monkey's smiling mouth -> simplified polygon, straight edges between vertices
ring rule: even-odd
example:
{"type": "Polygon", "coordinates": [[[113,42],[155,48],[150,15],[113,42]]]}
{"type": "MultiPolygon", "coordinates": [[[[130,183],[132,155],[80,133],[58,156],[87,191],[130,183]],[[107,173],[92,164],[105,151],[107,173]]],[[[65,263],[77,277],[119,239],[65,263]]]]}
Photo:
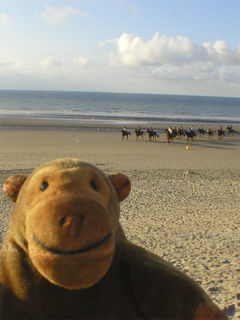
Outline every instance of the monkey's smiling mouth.
{"type": "Polygon", "coordinates": [[[94,249],[99,247],[108,241],[112,235],[112,233],[110,233],[101,240],[98,242],[92,245],[78,250],[74,250],[66,251],[59,250],[45,246],[44,244],[40,242],[34,233],[33,232],[33,237],[34,241],[44,249],[55,254],[62,255],[73,255],[86,253],[94,249]]]}

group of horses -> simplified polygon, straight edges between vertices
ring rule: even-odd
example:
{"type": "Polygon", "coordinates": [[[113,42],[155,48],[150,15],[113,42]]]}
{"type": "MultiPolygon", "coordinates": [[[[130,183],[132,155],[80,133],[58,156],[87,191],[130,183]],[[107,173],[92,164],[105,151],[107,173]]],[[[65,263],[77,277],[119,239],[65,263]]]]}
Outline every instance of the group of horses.
{"type": "MultiPolygon", "coordinates": [[[[207,135],[209,139],[214,136],[214,131],[210,128],[206,130],[202,128],[198,128],[195,132],[193,129],[185,130],[182,127],[178,128],[173,128],[171,133],[168,128],[165,130],[166,136],[168,143],[172,143],[174,139],[181,139],[186,136],[186,141],[191,140],[193,141],[199,134],[199,137],[203,137],[203,139],[206,134],[207,135]]],[[[151,129],[147,129],[146,132],[140,129],[135,129],[136,140],[140,140],[138,139],[144,140],[144,135],[147,134],[148,136],[149,141],[156,141],[159,136],[156,131],[155,131],[151,129]]],[[[226,133],[223,129],[219,129],[215,131],[219,140],[222,140],[223,137],[226,137],[226,133]]],[[[122,138],[123,140],[125,137],[127,140],[130,135],[131,137],[131,131],[127,130],[121,130],[122,138]]],[[[226,131],[228,136],[233,136],[233,135],[236,131],[233,129],[231,125],[226,127],[226,131]]]]}
{"type": "MultiPolygon", "coordinates": [[[[158,135],[156,131],[149,129],[147,129],[146,132],[140,129],[141,130],[137,129],[134,131],[137,139],[138,141],[140,136],[141,140],[144,140],[144,135],[147,134],[148,136],[149,141],[156,141],[157,138],[159,138],[159,133],[158,135]]],[[[129,135],[130,137],[131,135],[131,131],[127,130],[121,130],[122,138],[123,140],[126,137],[127,140],[129,135]]]]}

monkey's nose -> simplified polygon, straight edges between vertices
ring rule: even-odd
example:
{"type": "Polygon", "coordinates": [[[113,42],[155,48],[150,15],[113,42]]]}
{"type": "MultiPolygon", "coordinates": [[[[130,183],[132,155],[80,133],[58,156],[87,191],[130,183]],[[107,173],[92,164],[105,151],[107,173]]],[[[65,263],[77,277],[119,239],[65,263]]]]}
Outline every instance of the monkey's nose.
{"type": "Polygon", "coordinates": [[[60,218],[59,223],[61,227],[70,227],[72,225],[81,225],[83,223],[84,219],[81,215],[70,215],[68,216],[64,216],[60,218]]]}

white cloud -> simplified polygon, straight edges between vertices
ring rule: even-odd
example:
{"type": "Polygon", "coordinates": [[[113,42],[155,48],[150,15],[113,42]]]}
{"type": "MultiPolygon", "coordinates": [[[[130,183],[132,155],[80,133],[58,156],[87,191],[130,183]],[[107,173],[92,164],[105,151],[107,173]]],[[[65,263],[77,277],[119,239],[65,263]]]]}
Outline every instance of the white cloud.
{"type": "Polygon", "coordinates": [[[81,67],[85,68],[90,66],[91,64],[88,58],[83,56],[79,56],[79,57],[73,59],[73,63],[78,66],[81,67]]]}
{"type": "Polygon", "coordinates": [[[67,47],[59,53],[59,51],[45,56],[30,54],[22,54],[16,51],[9,56],[0,52],[0,69],[1,77],[7,79],[4,83],[5,87],[13,88],[15,80],[15,88],[22,88],[22,83],[33,89],[45,87],[54,89],[87,90],[133,92],[192,94],[239,96],[240,64],[240,45],[233,51],[224,40],[219,40],[214,43],[206,42],[200,45],[196,44],[188,38],[181,36],[177,37],[161,36],[157,33],[151,39],[146,41],[141,37],[125,33],[118,38],[108,40],[99,44],[106,46],[97,53],[93,62],[93,53],[78,55],[76,48],[67,47]],[[109,64],[103,61],[109,57],[109,64]]]}
{"type": "Polygon", "coordinates": [[[16,22],[15,19],[11,18],[6,14],[0,14],[0,26],[2,27],[6,27],[15,23],[16,22]]]}
{"type": "MultiPolygon", "coordinates": [[[[112,45],[115,49],[108,53],[108,66],[120,70],[124,70],[129,73],[136,74],[135,78],[147,79],[149,84],[151,83],[153,90],[157,91],[158,86],[168,86],[175,92],[191,92],[195,94],[201,93],[210,94],[217,95],[221,93],[235,96],[239,95],[240,65],[240,45],[233,51],[224,40],[219,40],[214,43],[207,42],[199,45],[194,43],[188,37],[179,36],[175,38],[157,33],[149,40],[145,41],[142,37],[124,33],[118,38],[110,39],[100,43],[100,46],[112,45]]],[[[146,89],[148,84],[145,84],[146,89]]]]}
{"type": "Polygon", "coordinates": [[[0,68],[1,72],[7,72],[5,73],[12,72],[18,72],[27,73],[30,71],[30,67],[29,63],[30,62],[25,59],[20,59],[22,58],[17,59],[11,58],[13,59],[5,59],[0,57],[0,68]]]}
{"type": "Polygon", "coordinates": [[[29,62],[24,59],[17,59],[16,61],[15,59],[14,65],[14,69],[15,69],[21,72],[27,72],[29,67],[28,63],[29,62]]]}
{"type": "Polygon", "coordinates": [[[76,16],[80,16],[85,17],[89,16],[89,13],[75,8],[69,6],[59,7],[55,7],[51,5],[47,5],[46,7],[46,11],[40,14],[44,21],[51,24],[59,24],[67,22],[71,17],[76,16]]]}
{"type": "Polygon", "coordinates": [[[201,45],[196,45],[189,39],[187,37],[179,36],[175,38],[164,35],[160,36],[158,32],[149,41],[144,41],[142,37],[136,36],[127,33],[123,33],[119,38],[110,39],[100,43],[100,47],[107,44],[115,45],[117,49],[117,53],[113,52],[110,52],[109,57],[109,61],[111,65],[132,67],[145,66],[153,66],[170,65],[174,66],[204,62],[212,63],[214,65],[234,65],[240,63],[240,46],[235,50],[231,50],[223,40],[216,41],[213,45],[209,42],[201,45]]]}
{"type": "Polygon", "coordinates": [[[204,43],[202,46],[206,48],[208,61],[211,61],[213,64],[218,65],[236,65],[240,64],[240,46],[238,46],[235,50],[231,50],[225,41],[221,40],[217,40],[213,45],[210,43],[204,43]]]}
{"type": "Polygon", "coordinates": [[[54,67],[58,67],[62,66],[62,62],[53,58],[54,57],[49,56],[47,57],[46,57],[42,60],[41,65],[46,69],[54,67]]]}
{"type": "Polygon", "coordinates": [[[202,63],[204,64],[199,64],[176,66],[161,66],[148,71],[153,82],[154,78],[158,80],[159,82],[163,81],[171,86],[173,91],[176,89],[175,85],[182,86],[186,92],[191,92],[191,88],[195,86],[196,90],[195,95],[200,88],[204,88],[202,94],[206,95],[210,93],[216,95],[226,95],[228,91],[231,87],[235,89],[235,93],[231,93],[235,96],[239,96],[240,67],[236,66],[217,67],[209,63],[202,63]],[[215,93],[211,92],[214,87],[215,93]],[[226,90],[224,92],[220,90],[226,90]]]}

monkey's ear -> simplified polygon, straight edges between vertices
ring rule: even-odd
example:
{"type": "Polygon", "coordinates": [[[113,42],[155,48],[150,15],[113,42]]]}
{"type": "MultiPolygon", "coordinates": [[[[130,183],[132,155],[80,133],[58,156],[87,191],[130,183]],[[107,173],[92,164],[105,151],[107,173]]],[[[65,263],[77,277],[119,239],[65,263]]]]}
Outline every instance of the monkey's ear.
{"type": "Polygon", "coordinates": [[[114,173],[110,175],[108,175],[108,176],[117,194],[119,203],[120,202],[123,201],[129,195],[131,188],[131,184],[129,178],[123,174],[119,173],[114,173]]]}
{"type": "Polygon", "coordinates": [[[2,188],[4,193],[8,200],[9,200],[15,203],[17,199],[18,195],[19,192],[23,184],[27,177],[28,176],[20,175],[14,175],[16,176],[11,176],[7,178],[2,188]]]}

